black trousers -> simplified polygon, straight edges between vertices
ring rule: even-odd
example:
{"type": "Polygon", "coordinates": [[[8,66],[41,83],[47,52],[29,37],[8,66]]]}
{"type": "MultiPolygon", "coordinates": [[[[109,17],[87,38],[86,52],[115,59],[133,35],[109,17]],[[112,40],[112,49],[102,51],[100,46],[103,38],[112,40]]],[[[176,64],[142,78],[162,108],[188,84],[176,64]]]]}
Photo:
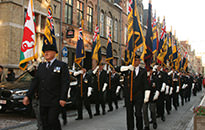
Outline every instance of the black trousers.
{"type": "Polygon", "coordinates": [[[92,114],[92,113],[89,99],[86,97],[84,98],[79,96],[77,99],[76,105],[77,107],[78,114],[78,118],[83,118],[83,103],[85,107],[88,112],[88,113],[91,118],[92,114]]]}
{"type": "Polygon", "coordinates": [[[104,113],[105,111],[105,106],[104,93],[102,92],[97,92],[95,94],[94,92],[95,102],[96,113],[99,114],[100,114],[100,111],[99,108],[101,104],[102,110],[104,113]]]}
{"type": "Polygon", "coordinates": [[[166,94],[165,96],[166,106],[166,110],[168,114],[171,110],[171,96],[168,94],[166,94]]]}
{"type": "Polygon", "coordinates": [[[113,109],[112,103],[114,102],[116,109],[118,109],[118,103],[117,96],[115,92],[116,91],[110,90],[108,90],[107,93],[107,98],[109,109],[109,110],[113,110],[113,109]]]}
{"type": "Polygon", "coordinates": [[[165,93],[163,92],[161,93],[160,93],[159,97],[156,103],[157,105],[157,113],[160,117],[164,116],[164,111],[165,103],[164,105],[165,97],[165,93]]]}
{"type": "Polygon", "coordinates": [[[142,114],[143,100],[134,100],[131,102],[130,103],[129,99],[127,99],[126,113],[127,123],[127,130],[134,130],[134,114],[136,119],[136,124],[137,130],[142,130],[143,128],[143,119],[142,114]]]}
{"type": "Polygon", "coordinates": [[[184,105],[185,94],[185,90],[183,89],[181,89],[179,93],[181,98],[181,104],[184,105]]]}
{"type": "Polygon", "coordinates": [[[44,130],[61,130],[61,127],[59,119],[58,119],[60,111],[61,111],[61,107],[60,106],[52,107],[48,106],[50,107],[46,106],[40,106],[40,116],[42,121],[43,129],[44,130]]]}

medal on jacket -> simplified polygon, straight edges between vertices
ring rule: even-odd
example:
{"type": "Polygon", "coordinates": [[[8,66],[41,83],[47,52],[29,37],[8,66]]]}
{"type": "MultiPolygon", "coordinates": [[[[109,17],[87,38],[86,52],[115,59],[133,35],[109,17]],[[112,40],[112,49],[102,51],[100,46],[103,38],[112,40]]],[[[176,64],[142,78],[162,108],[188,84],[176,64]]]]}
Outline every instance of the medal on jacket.
{"type": "Polygon", "coordinates": [[[60,72],[60,70],[61,68],[57,66],[57,67],[54,68],[53,72],[61,73],[60,72]]]}

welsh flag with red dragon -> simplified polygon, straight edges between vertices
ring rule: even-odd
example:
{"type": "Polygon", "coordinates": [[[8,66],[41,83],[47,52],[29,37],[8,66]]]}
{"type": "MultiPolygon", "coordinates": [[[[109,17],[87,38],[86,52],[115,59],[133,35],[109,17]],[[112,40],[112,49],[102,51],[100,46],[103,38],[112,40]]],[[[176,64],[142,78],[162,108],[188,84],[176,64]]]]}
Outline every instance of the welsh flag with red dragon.
{"type": "Polygon", "coordinates": [[[33,0],[30,0],[28,6],[25,22],[24,29],[23,37],[21,45],[20,57],[19,68],[23,70],[25,70],[27,68],[28,64],[28,62],[32,60],[37,58],[37,51],[36,40],[35,35],[36,37],[35,26],[35,17],[34,13],[33,0]]]}

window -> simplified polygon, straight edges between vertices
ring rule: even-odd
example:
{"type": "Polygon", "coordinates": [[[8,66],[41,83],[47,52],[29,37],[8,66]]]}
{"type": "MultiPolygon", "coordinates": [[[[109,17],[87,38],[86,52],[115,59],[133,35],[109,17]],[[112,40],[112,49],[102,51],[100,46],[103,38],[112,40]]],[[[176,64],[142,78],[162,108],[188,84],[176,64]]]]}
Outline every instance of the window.
{"type": "Polygon", "coordinates": [[[129,1],[127,0],[127,16],[129,12],[129,1]]]}
{"type": "Polygon", "coordinates": [[[104,36],[104,14],[105,13],[101,12],[100,17],[100,36],[104,36]]]}
{"type": "Polygon", "coordinates": [[[84,18],[84,3],[83,3],[78,0],[77,3],[77,8],[78,20],[78,24],[79,26],[81,22],[81,18],[84,18]]]}
{"type": "Polygon", "coordinates": [[[116,19],[115,21],[114,28],[115,26],[114,31],[114,41],[116,41],[117,43],[118,39],[117,41],[118,37],[118,23],[116,19]]]}
{"type": "Polygon", "coordinates": [[[44,32],[45,27],[46,23],[46,19],[47,17],[42,15],[41,18],[41,27],[40,27],[42,32],[44,32]]]}
{"type": "Polygon", "coordinates": [[[111,33],[111,37],[113,37],[112,33],[113,35],[113,27],[112,29],[113,25],[112,22],[112,18],[108,16],[105,18],[107,18],[106,21],[106,37],[107,39],[110,31],[111,33]]]}
{"type": "Polygon", "coordinates": [[[70,24],[72,24],[73,10],[73,0],[66,0],[65,7],[65,23],[70,24]]]}
{"type": "Polygon", "coordinates": [[[87,17],[88,27],[88,31],[92,32],[93,30],[93,8],[92,8],[88,6],[87,9],[87,17]]]}
{"type": "Polygon", "coordinates": [[[124,32],[124,44],[128,43],[127,42],[127,36],[128,38],[127,34],[127,30],[128,32],[127,27],[125,27],[124,32]]]}

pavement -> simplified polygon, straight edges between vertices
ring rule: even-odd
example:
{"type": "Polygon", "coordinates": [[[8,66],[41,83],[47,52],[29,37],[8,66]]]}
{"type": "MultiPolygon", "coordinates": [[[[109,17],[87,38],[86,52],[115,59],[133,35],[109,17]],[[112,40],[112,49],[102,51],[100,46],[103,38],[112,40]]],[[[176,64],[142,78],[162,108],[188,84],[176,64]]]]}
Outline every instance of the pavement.
{"type": "MultiPolygon", "coordinates": [[[[84,119],[80,121],[75,120],[76,116],[76,112],[75,111],[67,113],[68,124],[64,126],[62,126],[62,130],[126,130],[126,110],[123,106],[125,102],[121,101],[119,103],[119,109],[112,112],[107,112],[106,115],[102,115],[92,118],[94,119],[89,119],[89,117],[87,113],[88,112],[84,110],[84,119]]],[[[157,130],[193,130],[193,116],[194,116],[193,112],[193,108],[199,105],[199,104],[203,104],[204,106],[205,100],[203,92],[199,92],[196,96],[192,96],[191,101],[186,103],[185,104],[184,106],[180,106],[178,110],[177,111],[173,109],[172,110],[170,115],[165,114],[166,121],[165,122],[161,121],[158,117],[157,122],[158,126],[157,130]]],[[[36,121],[32,121],[25,124],[8,128],[0,129],[1,130],[37,130],[36,123],[36,121]]],[[[150,125],[150,130],[153,130],[152,125],[150,125]]],[[[94,112],[94,106],[92,106],[93,114],[94,112]]],[[[61,118],[60,121],[62,122],[61,118]]],[[[106,107],[108,110],[107,106],[106,107]]]]}

